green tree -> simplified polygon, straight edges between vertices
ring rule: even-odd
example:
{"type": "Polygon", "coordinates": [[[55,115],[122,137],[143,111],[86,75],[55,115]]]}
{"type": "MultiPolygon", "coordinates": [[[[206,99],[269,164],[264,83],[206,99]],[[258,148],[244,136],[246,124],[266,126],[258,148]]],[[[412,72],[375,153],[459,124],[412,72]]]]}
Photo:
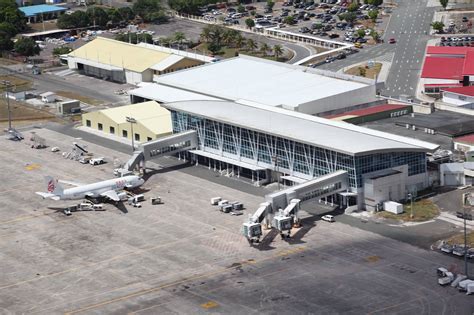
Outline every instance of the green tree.
{"type": "Polygon", "coordinates": [[[53,53],[52,51],[53,56],[58,56],[70,53],[73,50],[69,47],[67,46],[61,46],[53,49],[53,53]]]}
{"type": "Polygon", "coordinates": [[[212,42],[210,42],[207,46],[208,50],[214,55],[219,53],[222,47],[220,44],[214,41],[212,42]]]}
{"type": "Polygon", "coordinates": [[[235,40],[235,47],[240,50],[246,43],[246,41],[245,37],[242,36],[241,33],[238,33],[238,35],[235,40]]]}
{"type": "Polygon", "coordinates": [[[234,46],[235,42],[236,39],[239,34],[240,33],[236,30],[232,29],[225,29],[223,33],[222,38],[223,42],[229,47],[230,47],[234,46]]]}
{"type": "Polygon", "coordinates": [[[353,24],[354,22],[357,18],[357,16],[355,12],[346,12],[348,13],[340,14],[340,19],[342,16],[342,19],[349,23],[353,24]]]}
{"type": "Polygon", "coordinates": [[[359,38],[361,38],[365,37],[365,30],[360,29],[360,31],[359,29],[356,33],[359,38]]]}
{"type": "Polygon", "coordinates": [[[294,25],[296,22],[294,17],[292,16],[287,16],[286,18],[285,16],[284,23],[290,25],[294,25]]]}
{"type": "Polygon", "coordinates": [[[270,11],[274,9],[273,8],[275,4],[276,3],[271,0],[267,0],[266,5],[266,6],[270,11]]]}
{"type": "Polygon", "coordinates": [[[355,2],[354,2],[349,5],[347,7],[348,12],[354,12],[358,10],[359,8],[359,4],[355,2]]]}
{"type": "Polygon", "coordinates": [[[133,5],[132,9],[135,14],[141,16],[139,17],[145,18],[146,15],[152,12],[156,12],[161,10],[162,8],[159,0],[137,0],[133,5]]]}
{"type": "Polygon", "coordinates": [[[203,28],[201,35],[200,35],[203,40],[208,43],[214,42],[218,46],[220,47],[219,50],[222,48],[222,43],[224,38],[225,28],[222,27],[217,25],[207,25],[207,26],[203,28]]]}
{"type": "Polygon", "coordinates": [[[41,50],[34,40],[32,38],[26,37],[22,37],[15,42],[14,47],[15,51],[19,54],[25,56],[32,56],[37,55],[39,54],[41,50]]]}
{"type": "Polygon", "coordinates": [[[366,75],[366,71],[365,67],[360,67],[358,68],[359,72],[359,75],[363,77],[367,76],[366,75]]]}
{"type": "Polygon", "coordinates": [[[376,22],[377,18],[378,18],[379,12],[378,10],[370,10],[368,13],[369,18],[374,22],[376,22]]]}
{"type": "Polygon", "coordinates": [[[14,27],[16,31],[15,35],[27,28],[26,24],[26,20],[25,16],[23,12],[19,10],[15,0],[0,0],[0,23],[5,23],[9,24],[14,27]]]}
{"type": "Polygon", "coordinates": [[[91,25],[89,16],[86,12],[82,11],[75,11],[75,12],[69,15],[70,14],[64,14],[59,17],[57,21],[57,25],[58,27],[63,29],[76,28],[86,27],[91,25]]]}
{"type": "Polygon", "coordinates": [[[168,5],[169,3],[170,8],[179,12],[180,13],[190,14],[195,15],[199,14],[199,8],[209,3],[210,3],[210,1],[202,0],[168,0],[168,5]]]}
{"type": "Polygon", "coordinates": [[[107,13],[103,8],[99,7],[91,7],[87,9],[86,14],[88,15],[89,19],[89,20],[92,24],[93,25],[103,28],[106,26],[110,19],[109,20],[109,16],[107,13]]]}
{"type": "Polygon", "coordinates": [[[183,42],[187,40],[187,39],[184,33],[182,32],[175,32],[173,36],[174,41],[178,43],[178,48],[180,48],[183,42]]]}
{"type": "Polygon", "coordinates": [[[241,4],[239,4],[237,8],[237,12],[240,13],[244,13],[246,11],[244,6],[241,4]]]}
{"type": "Polygon", "coordinates": [[[316,24],[313,24],[312,28],[315,29],[319,30],[319,29],[323,28],[323,24],[319,23],[314,23],[316,24]]]}
{"type": "Polygon", "coordinates": [[[106,11],[107,12],[109,21],[112,25],[116,25],[123,21],[126,21],[119,12],[119,10],[115,8],[112,8],[106,11]]]}
{"type": "Polygon", "coordinates": [[[276,60],[278,61],[280,56],[284,55],[283,54],[283,49],[281,45],[277,44],[273,46],[273,52],[276,60]]]}
{"type": "Polygon", "coordinates": [[[250,38],[249,37],[246,41],[246,45],[245,45],[247,50],[251,51],[255,51],[258,47],[258,46],[254,40],[250,38]]]}
{"type": "Polygon", "coordinates": [[[245,21],[246,24],[248,28],[252,28],[255,27],[255,23],[253,19],[249,18],[248,17],[245,21]]]}
{"type": "Polygon", "coordinates": [[[370,34],[370,35],[373,39],[375,42],[379,42],[380,38],[380,34],[374,30],[372,30],[370,34]]]}
{"type": "Polygon", "coordinates": [[[10,36],[5,32],[0,30],[0,53],[4,51],[8,51],[12,49],[13,49],[14,45],[13,41],[11,40],[11,36],[10,36]]]}
{"type": "Polygon", "coordinates": [[[367,0],[367,2],[364,0],[364,3],[377,6],[381,5],[383,2],[383,0],[367,0]]]}
{"type": "Polygon", "coordinates": [[[436,22],[431,23],[431,27],[436,31],[439,33],[442,33],[444,29],[444,23],[439,21],[434,21],[436,22]]]}
{"type": "Polygon", "coordinates": [[[449,1],[447,0],[439,0],[441,5],[445,10],[447,6],[449,1]]]}
{"type": "Polygon", "coordinates": [[[270,51],[270,48],[268,44],[267,43],[263,43],[260,47],[260,51],[264,57],[265,56],[266,56],[268,51],[270,51]]]}
{"type": "Polygon", "coordinates": [[[117,9],[118,12],[121,16],[124,21],[128,21],[132,20],[135,16],[135,15],[133,11],[130,7],[121,7],[117,9]]]}

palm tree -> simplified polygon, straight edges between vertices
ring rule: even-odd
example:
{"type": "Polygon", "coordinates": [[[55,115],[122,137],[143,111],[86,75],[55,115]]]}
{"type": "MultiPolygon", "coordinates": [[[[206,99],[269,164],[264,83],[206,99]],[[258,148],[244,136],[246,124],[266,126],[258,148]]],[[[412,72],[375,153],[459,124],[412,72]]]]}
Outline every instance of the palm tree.
{"type": "Polygon", "coordinates": [[[175,42],[179,43],[178,44],[178,49],[180,49],[180,47],[183,41],[186,41],[186,37],[184,33],[180,32],[175,32],[173,37],[175,42]]]}
{"type": "Polygon", "coordinates": [[[250,38],[246,40],[246,48],[251,51],[255,51],[258,47],[256,43],[253,39],[250,38]]]}
{"type": "Polygon", "coordinates": [[[276,60],[278,61],[279,57],[283,54],[283,49],[281,45],[277,44],[273,46],[273,52],[276,60]]]}
{"type": "Polygon", "coordinates": [[[268,51],[270,50],[270,48],[267,43],[263,43],[260,47],[260,52],[264,55],[262,56],[266,56],[268,51]]]}
{"type": "Polygon", "coordinates": [[[212,31],[211,25],[207,25],[207,26],[203,28],[201,33],[200,35],[201,39],[205,42],[209,42],[211,41],[212,31]]]}
{"type": "Polygon", "coordinates": [[[241,34],[237,31],[232,29],[226,29],[223,35],[223,39],[225,44],[229,47],[230,47],[234,44],[235,44],[237,37],[241,34]]]}
{"type": "Polygon", "coordinates": [[[171,39],[168,37],[164,37],[159,39],[159,43],[161,46],[165,46],[170,47],[171,39]]]}
{"type": "Polygon", "coordinates": [[[235,40],[235,47],[238,49],[242,48],[244,45],[245,43],[245,39],[239,32],[238,35],[235,40]]]}

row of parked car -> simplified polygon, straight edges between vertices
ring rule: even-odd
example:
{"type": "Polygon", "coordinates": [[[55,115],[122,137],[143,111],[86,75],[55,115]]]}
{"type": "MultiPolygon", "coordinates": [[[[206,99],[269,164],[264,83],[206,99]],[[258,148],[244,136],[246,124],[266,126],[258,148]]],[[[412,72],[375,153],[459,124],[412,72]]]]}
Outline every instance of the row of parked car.
{"type": "Polygon", "coordinates": [[[461,46],[474,47],[474,36],[464,36],[462,37],[441,37],[440,44],[440,46],[461,46]]]}
{"type": "Polygon", "coordinates": [[[465,255],[470,259],[474,258],[474,248],[464,247],[464,245],[457,245],[443,244],[440,248],[441,251],[445,253],[450,254],[457,256],[462,257],[465,255]]]}

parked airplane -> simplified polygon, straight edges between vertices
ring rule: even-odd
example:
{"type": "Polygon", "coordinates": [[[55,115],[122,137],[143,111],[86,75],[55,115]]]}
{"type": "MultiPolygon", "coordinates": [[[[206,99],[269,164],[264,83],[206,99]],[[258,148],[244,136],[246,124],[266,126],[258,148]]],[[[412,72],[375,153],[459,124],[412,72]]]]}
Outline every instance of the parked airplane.
{"type": "Polygon", "coordinates": [[[103,181],[90,184],[82,184],[66,181],[59,181],[49,176],[44,176],[47,183],[47,192],[35,192],[45,199],[48,198],[55,200],[67,200],[89,198],[97,198],[104,197],[117,202],[126,196],[124,189],[129,189],[141,186],[144,182],[144,180],[138,176],[132,175],[103,181]],[[59,185],[60,182],[75,186],[74,188],[64,189],[59,185]]]}

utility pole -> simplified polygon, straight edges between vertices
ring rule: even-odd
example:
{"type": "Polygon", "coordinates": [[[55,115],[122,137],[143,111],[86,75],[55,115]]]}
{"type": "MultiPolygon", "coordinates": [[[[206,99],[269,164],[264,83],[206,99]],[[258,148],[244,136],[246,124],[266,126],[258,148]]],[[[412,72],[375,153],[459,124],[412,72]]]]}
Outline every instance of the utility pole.
{"type": "Polygon", "coordinates": [[[131,131],[132,147],[132,154],[135,150],[134,143],[134,139],[133,124],[137,123],[136,119],[135,119],[132,117],[127,116],[125,120],[131,124],[131,131]]]}
{"type": "Polygon", "coordinates": [[[278,190],[280,190],[280,183],[279,168],[278,161],[278,157],[276,154],[272,156],[272,159],[275,165],[275,171],[277,172],[277,176],[278,190]]]}
{"type": "Polygon", "coordinates": [[[8,130],[10,130],[12,129],[11,122],[11,111],[9,99],[9,89],[11,86],[11,82],[6,80],[2,80],[0,83],[5,86],[6,93],[5,93],[7,101],[7,105],[8,123],[8,130]]]}
{"type": "Polygon", "coordinates": [[[467,252],[467,236],[466,217],[466,208],[468,207],[472,207],[474,204],[474,198],[470,196],[472,194],[470,193],[463,193],[462,196],[463,215],[464,229],[464,256],[465,274],[468,278],[468,273],[467,252]]]}

